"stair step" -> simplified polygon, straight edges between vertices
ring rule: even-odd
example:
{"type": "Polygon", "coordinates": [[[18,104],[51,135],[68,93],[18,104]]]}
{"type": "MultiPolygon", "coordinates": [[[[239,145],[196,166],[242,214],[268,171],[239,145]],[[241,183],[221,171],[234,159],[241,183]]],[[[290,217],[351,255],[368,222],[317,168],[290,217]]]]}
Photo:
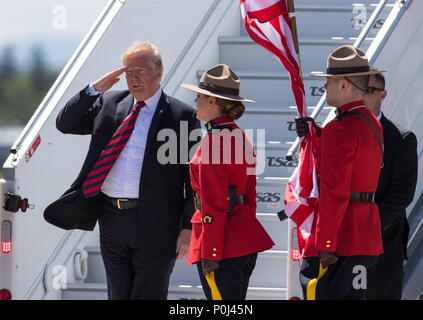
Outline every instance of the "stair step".
{"type": "MultiPolygon", "coordinates": [[[[69,283],[67,289],[63,290],[63,300],[107,300],[107,285],[104,283],[69,283]]],[[[205,299],[202,288],[201,286],[183,285],[179,285],[181,286],[169,287],[168,300],[196,300],[205,299]]],[[[287,294],[286,288],[274,288],[248,287],[247,300],[286,300],[287,294]]]]}
{"type": "MultiPolygon", "coordinates": [[[[280,62],[273,54],[254,42],[250,37],[219,37],[220,48],[219,55],[219,61],[229,65],[237,72],[245,70],[253,71],[274,72],[279,70],[280,74],[286,71],[280,62]]],[[[314,39],[300,40],[300,46],[301,64],[302,72],[306,75],[313,71],[322,70],[325,66],[328,55],[339,46],[347,44],[353,44],[355,40],[348,38],[328,38],[324,39],[314,39]]],[[[368,38],[363,45],[364,50],[368,47],[372,38],[368,38]]]]}
{"type": "MultiPolygon", "coordinates": [[[[357,37],[375,9],[375,6],[358,0],[354,3],[347,3],[343,1],[341,6],[339,1],[334,1],[324,4],[319,1],[318,6],[315,2],[302,5],[298,4],[295,5],[297,29],[299,39],[321,38],[325,36],[330,37],[357,37]]],[[[393,0],[383,10],[374,26],[370,31],[369,36],[375,36],[380,29],[384,21],[393,7],[393,0]]],[[[241,20],[241,35],[244,36],[248,35],[241,20]]]]}
{"type": "MultiPolygon", "coordinates": [[[[240,128],[246,131],[246,133],[255,145],[258,142],[263,143],[262,138],[266,141],[280,141],[282,146],[287,146],[285,142],[288,141],[294,141],[297,137],[295,123],[295,119],[298,115],[295,109],[288,109],[276,111],[277,110],[263,110],[260,112],[259,108],[252,110],[247,106],[248,111],[240,118],[236,121],[240,128]],[[256,140],[260,137],[260,141],[256,140]]],[[[317,124],[321,125],[330,113],[331,108],[324,108],[316,119],[317,124]]]]}
{"type": "MultiPolygon", "coordinates": [[[[287,259],[287,251],[281,250],[273,250],[273,249],[259,253],[256,266],[250,279],[249,285],[253,287],[267,287],[271,288],[276,287],[286,287],[287,259]]],[[[196,266],[187,264],[185,259],[176,262],[170,281],[170,285],[174,286],[187,283],[197,286],[201,285],[196,266]]],[[[278,234],[280,238],[282,233],[278,234]]],[[[285,244],[287,241],[285,238],[284,240],[285,244]]]]}
{"type": "MultiPolygon", "coordinates": [[[[293,117],[297,117],[297,107],[293,105],[292,106],[270,105],[260,105],[256,103],[254,104],[248,104],[244,114],[256,114],[279,115],[289,115],[293,117]]],[[[334,108],[329,106],[324,106],[320,112],[329,112],[334,108]]],[[[316,106],[308,106],[307,110],[309,116],[315,110],[316,106]]]]}
{"type": "MultiPolygon", "coordinates": [[[[351,6],[354,4],[363,4],[371,6],[376,6],[379,1],[377,0],[342,0],[342,4],[345,6],[351,6]]],[[[295,7],[309,5],[314,5],[316,4],[316,0],[295,0],[295,7]]],[[[341,0],[319,0],[319,4],[323,6],[330,6],[339,5],[340,1],[341,0]]],[[[396,0],[388,0],[386,3],[391,4],[395,3],[396,0]]]]}
{"type": "Polygon", "coordinates": [[[276,213],[284,208],[283,203],[284,196],[286,185],[290,177],[266,177],[261,177],[257,178],[257,212],[270,213],[276,213]]]}
{"type": "MultiPolygon", "coordinates": [[[[256,101],[258,105],[273,105],[276,101],[286,104],[295,105],[290,82],[290,78],[287,73],[269,72],[249,72],[243,71],[237,73],[241,81],[241,94],[245,97],[256,101]]],[[[303,79],[306,95],[306,102],[310,105],[316,105],[324,93],[323,85],[325,84],[326,79],[304,75],[303,79]]],[[[205,70],[201,70],[196,73],[199,80],[200,78],[204,71],[205,70]]],[[[317,71],[323,71],[323,67],[321,70],[314,70],[317,71]]]]}
{"type": "MultiPolygon", "coordinates": [[[[287,288],[276,288],[254,287],[249,287],[247,293],[246,300],[287,300],[287,288]]],[[[169,288],[168,300],[201,300],[205,299],[205,297],[201,286],[194,286],[187,285],[178,287],[169,288]]]]}
{"type": "MultiPolygon", "coordinates": [[[[286,287],[286,274],[287,240],[286,236],[287,228],[287,221],[281,222],[277,223],[271,222],[272,226],[268,232],[272,239],[279,244],[271,250],[259,253],[255,270],[249,283],[253,286],[262,286],[271,287],[276,286],[286,287]]],[[[107,283],[106,276],[99,247],[86,247],[89,254],[88,263],[88,275],[86,281],[88,283],[107,283]]],[[[186,259],[177,261],[171,276],[170,283],[172,285],[183,283],[190,283],[200,285],[196,267],[186,263],[186,259]]]]}
{"type": "Polygon", "coordinates": [[[296,160],[288,161],[285,157],[289,149],[290,145],[285,144],[283,149],[279,148],[266,148],[263,153],[260,152],[256,152],[257,156],[257,176],[260,177],[276,176],[289,177],[291,176],[298,164],[296,160]],[[264,170],[261,170],[263,168],[264,166],[264,170]],[[264,171],[260,172],[259,170],[264,171]]]}
{"type": "MultiPolygon", "coordinates": [[[[272,249],[259,253],[255,269],[250,279],[250,286],[266,288],[273,290],[286,287],[287,261],[287,250],[276,250],[272,249]]],[[[89,273],[85,283],[74,283],[69,285],[67,289],[63,291],[63,299],[104,299],[106,287],[106,279],[100,251],[99,247],[86,247],[85,249],[89,254],[88,269],[89,273]],[[95,276],[91,273],[91,272],[95,272],[95,276]],[[100,266],[103,270],[99,269],[100,266]]],[[[201,287],[196,266],[187,264],[185,259],[176,262],[170,281],[170,288],[184,288],[184,284],[189,283],[191,287],[201,287]]],[[[287,223],[286,221],[279,224],[286,229],[278,233],[279,237],[286,234],[287,223]]],[[[266,218],[275,225],[276,218],[267,216],[266,218]]],[[[286,239],[278,239],[283,241],[286,245],[286,239]]],[[[278,240],[274,237],[274,241],[278,240]]],[[[189,298],[196,298],[194,296],[189,298]]]]}
{"type": "Polygon", "coordinates": [[[107,300],[107,287],[106,283],[68,283],[66,289],[62,290],[62,299],[65,300],[107,300]]]}

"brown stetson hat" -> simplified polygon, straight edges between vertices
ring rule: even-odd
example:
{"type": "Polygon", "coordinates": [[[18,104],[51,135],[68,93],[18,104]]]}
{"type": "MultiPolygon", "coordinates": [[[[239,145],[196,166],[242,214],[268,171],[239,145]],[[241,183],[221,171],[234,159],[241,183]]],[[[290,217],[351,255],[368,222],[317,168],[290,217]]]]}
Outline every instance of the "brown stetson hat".
{"type": "Polygon", "coordinates": [[[235,72],[228,66],[224,64],[219,64],[204,72],[201,78],[198,86],[189,84],[182,84],[181,87],[185,88],[192,91],[215,97],[234,101],[247,102],[256,102],[252,100],[245,99],[239,95],[240,91],[240,82],[239,78],[235,72]]]}
{"type": "Polygon", "coordinates": [[[320,77],[350,77],[357,76],[370,75],[375,74],[381,72],[386,72],[386,70],[378,70],[369,66],[368,58],[365,52],[351,45],[343,45],[332,52],[329,56],[327,60],[327,69],[325,74],[321,73],[312,73],[311,76],[320,77]]]}

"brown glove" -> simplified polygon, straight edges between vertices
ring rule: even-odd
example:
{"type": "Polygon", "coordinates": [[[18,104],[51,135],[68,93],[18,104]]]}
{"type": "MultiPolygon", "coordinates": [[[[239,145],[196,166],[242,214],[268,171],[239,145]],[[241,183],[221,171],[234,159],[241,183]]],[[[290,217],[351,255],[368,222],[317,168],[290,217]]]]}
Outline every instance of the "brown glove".
{"type": "Polygon", "coordinates": [[[210,260],[207,259],[203,260],[202,261],[202,266],[203,274],[205,275],[211,272],[213,272],[217,270],[220,266],[219,261],[214,260],[210,260]]]}
{"type": "Polygon", "coordinates": [[[304,117],[302,118],[297,118],[295,119],[296,125],[296,130],[297,134],[299,137],[303,137],[309,130],[308,121],[311,121],[314,128],[318,137],[320,137],[321,133],[321,128],[316,124],[314,119],[310,117],[304,117]]]}
{"type": "Polygon", "coordinates": [[[320,262],[321,262],[323,267],[325,267],[333,264],[336,263],[338,258],[335,252],[323,251],[319,251],[319,256],[320,262]]]}

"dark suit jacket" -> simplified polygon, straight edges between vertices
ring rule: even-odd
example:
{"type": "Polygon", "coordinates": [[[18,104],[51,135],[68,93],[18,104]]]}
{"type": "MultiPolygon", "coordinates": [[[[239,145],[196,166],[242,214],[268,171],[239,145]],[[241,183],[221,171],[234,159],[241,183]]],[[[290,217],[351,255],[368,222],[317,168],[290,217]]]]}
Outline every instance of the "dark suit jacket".
{"type": "MultiPolygon", "coordinates": [[[[147,256],[160,257],[171,257],[175,255],[177,237],[181,228],[191,228],[190,220],[194,210],[187,159],[180,160],[181,149],[180,140],[180,121],[186,121],[190,131],[200,127],[200,123],[195,116],[194,109],[182,102],[163,93],[160,99],[149,129],[140,183],[139,224],[142,248],[147,256]],[[157,158],[158,149],[164,144],[171,145],[166,141],[158,141],[157,135],[161,129],[172,129],[176,134],[177,139],[174,144],[178,153],[177,164],[160,164],[157,158]]],[[[59,113],[56,121],[57,129],[63,133],[78,134],[91,134],[91,140],[86,158],[78,176],[71,186],[60,199],[51,204],[45,211],[44,215],[47,221],[64,229],[73,229],[92,230],[97,222],[99,211],[97,206],[99,197],[92,199],[84,199],[81,192],[81,187],[85,178],[119,125],[130,111],[133,104],[133,98],[129,91],[109,91],[97,96],[87,96],[84,89],[72,98],[59,113]]],[[[188,142],[188,135],[182,139],[182,143],[188,143],[188,151],[197,141],[188,142]]]]}
{"type": "Polygon", "coordinates": [[[406,209],[413,199],[417,181],[417,170],[418,166],[417,151],[417,140],[415,134],[409,131],[403,129],[389,120],[383,114],[380,121],[383,129],[384,139],[384,164],[379,177],[378,187],[376,193],[376,202],[379,208],[381,219],[384,253],[380,257],[379,262],[389,262],[402,261],[407,258],[406,254],[409,228],[406,216],[406,209]]]}

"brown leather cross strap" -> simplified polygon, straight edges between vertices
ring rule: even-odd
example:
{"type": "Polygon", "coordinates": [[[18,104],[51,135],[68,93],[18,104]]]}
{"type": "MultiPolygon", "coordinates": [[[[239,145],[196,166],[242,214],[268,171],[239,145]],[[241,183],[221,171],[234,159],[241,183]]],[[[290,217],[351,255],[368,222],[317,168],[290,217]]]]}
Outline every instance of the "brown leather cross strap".
{"type": "Polygon", "coordinates": [[[382,150],[382,154],[384,151],[384,147],[383,140],[374,124],[368,117],[361,113],[354,111],[350,111],[346,113],[346,115],[350,115],[358,117],[362,119],[367,122],[367,123],[370,127],[376,138],[379,143],[382,150]]]}

